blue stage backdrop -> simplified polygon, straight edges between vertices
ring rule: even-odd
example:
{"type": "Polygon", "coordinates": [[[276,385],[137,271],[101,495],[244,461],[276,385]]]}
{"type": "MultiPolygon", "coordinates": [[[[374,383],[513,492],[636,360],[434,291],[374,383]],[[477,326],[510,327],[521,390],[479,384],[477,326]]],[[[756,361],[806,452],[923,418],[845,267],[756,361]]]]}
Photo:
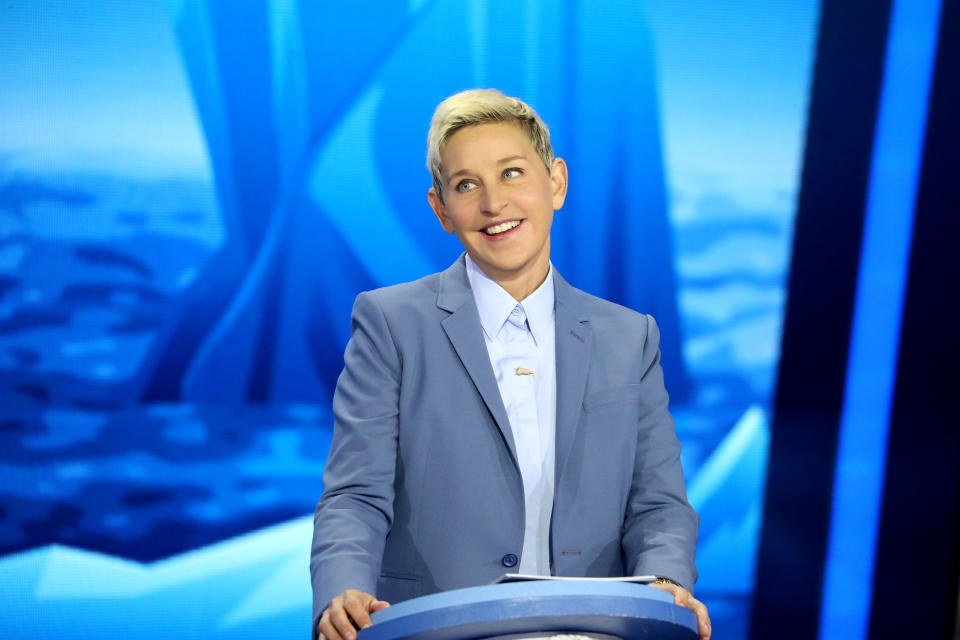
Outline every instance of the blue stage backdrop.
{"type": "Polygon", "coordinates": [[[776,369],[818,10],[816,1],[653,2],[426,0],[331,3],[293,0],[153,2],[54,0],[0,3],[0,512],[0,636],[7,638],[227,638],[301,637],[310,626],[309,537],[331,433],[330,399],[348,336],[350,307],[358,291],[413,279],[446,267],[461,251],[455,238],[443,233],[426,204],[425,136],[432,109],[445,96],[469,87],[495,87],[528,100],[551,126],[555,151],[569,162],[571,181],[567,206],[554,218],[554,264],[580,288],[654,315],[661,324],[663,361],[681,442],[690,498],[702,517],[698,594],[712,609],[717,640],[742,638],[750,602],[767,455],[769,407],[776,369]]]}

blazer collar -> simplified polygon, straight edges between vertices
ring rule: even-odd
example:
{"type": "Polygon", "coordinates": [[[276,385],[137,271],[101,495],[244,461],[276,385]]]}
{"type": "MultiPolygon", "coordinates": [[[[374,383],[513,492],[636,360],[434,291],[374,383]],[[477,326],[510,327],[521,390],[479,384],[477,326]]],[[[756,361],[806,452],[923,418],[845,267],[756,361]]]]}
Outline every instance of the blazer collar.
{"type": "Polygon", "coordinates": [[[519,473],[518,458],[510,424],[489,359],[478,312],[466,273],[464,253],[460,258],[446,270],[440,273],[437,300],[437,305],[451,314],[440,322],[448,338],[491,414],[505,442],[515,466],[519,473]]]}
{"type": "Polygon", "coordinates": [[[466,272],[465,253],[461,253],[460,257],[449,267],[439,274],[439,283],[437,301],[439,307],[452,313],[457,311],[465,304],[472,301],[472,294],[466,272]]]}
{"type": "Polygon", "coordinates": [[[556,449],[555,486],[559,486],[560,478],[574,442],[580,419],[589,371],[593,362],[594,336],[590,326],[586,295],[570,285],[554,270],[555,305],[556,387],[556,449]]]}

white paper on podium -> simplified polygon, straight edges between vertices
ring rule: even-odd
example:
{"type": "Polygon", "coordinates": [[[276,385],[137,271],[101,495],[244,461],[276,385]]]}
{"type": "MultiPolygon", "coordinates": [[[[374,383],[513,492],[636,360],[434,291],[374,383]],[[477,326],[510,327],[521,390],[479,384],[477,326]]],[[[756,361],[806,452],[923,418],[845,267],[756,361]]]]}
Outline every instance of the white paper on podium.
{"type": "Polygon", "coordinates": [[[546,576],[529,574],[507,573],[490,583],[495,584],[542,580],[545,581],[569,581],[620,582],[644,584],[648,584],[655,581],[658,577],[651,575],[615,577],[576,577],[554,576],[546,576]]]}

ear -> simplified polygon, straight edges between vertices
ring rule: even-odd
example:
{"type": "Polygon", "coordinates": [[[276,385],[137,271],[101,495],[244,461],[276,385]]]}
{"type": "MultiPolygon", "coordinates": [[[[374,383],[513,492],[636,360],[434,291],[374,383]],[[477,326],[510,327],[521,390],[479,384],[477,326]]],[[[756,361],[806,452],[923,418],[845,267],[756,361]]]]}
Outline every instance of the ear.
{"type": "Polygon", "coordinates": [[[428,192],[428,202],[435,215],[443,228],[446,232],[451,234],[455,231],[449,217],[444,204],[441,198],[434,188],[431,187],[428,192]]]}
{"type": "Polygon", "coordinates": [[[566,162],[561,158],[555,158],[551,170],[551,179],[553,198],[553,206],[554,210],[559,210],[564,204],[568,183],[568,176],[566,162]]]}

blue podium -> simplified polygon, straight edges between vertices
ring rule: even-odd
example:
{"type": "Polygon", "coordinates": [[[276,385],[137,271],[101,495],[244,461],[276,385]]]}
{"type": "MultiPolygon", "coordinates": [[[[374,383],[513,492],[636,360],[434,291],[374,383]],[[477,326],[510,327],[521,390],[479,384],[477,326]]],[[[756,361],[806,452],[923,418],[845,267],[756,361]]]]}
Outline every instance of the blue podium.
{"type": "Polygon", "coordinates": [[[698,639],[696,617],[692,611],[674,604],[671,595],[661,590],[635,583],[588,581],[531,581],[466,588],[429,595],[396,604],[372,615],[375,625],[358,633],[358,640],[462,640],[478,638],[498,638],[545,637],[562,634],[581,634],[604,639],[694,640],[698,639]]]}

